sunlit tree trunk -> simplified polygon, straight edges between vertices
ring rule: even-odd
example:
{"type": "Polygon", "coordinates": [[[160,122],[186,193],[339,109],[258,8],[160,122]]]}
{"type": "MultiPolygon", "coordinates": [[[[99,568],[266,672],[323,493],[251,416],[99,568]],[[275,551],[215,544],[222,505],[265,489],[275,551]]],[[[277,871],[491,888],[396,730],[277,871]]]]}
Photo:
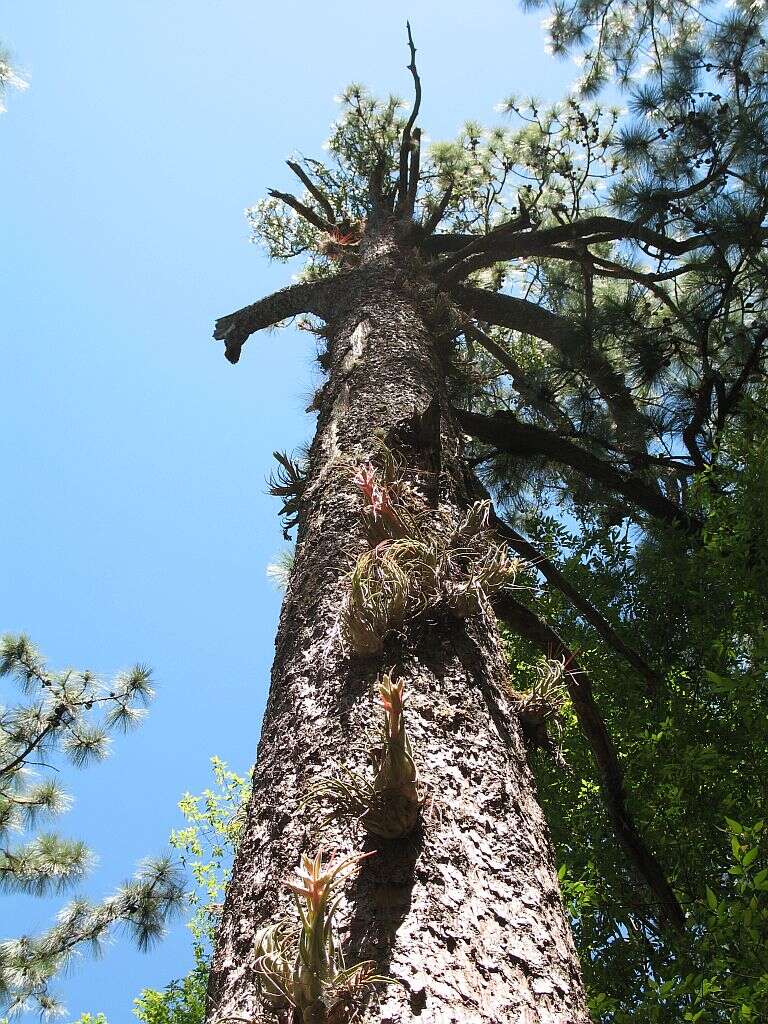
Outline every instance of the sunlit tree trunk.
{"type": "Polygon", "coordinates": [[[283,883],[302,855],[322,845],[329,851],[377,850],[347,882],[339,919],[347,963],[370,958],[396,982],[361,995],[358,1021],[373,1022],[568,1024],[588,1021],[577,957],[559,893],[552,852],[513,709],[505,697],[505,666],[495,622],[488,610],[462,618],[441,607],[432,608],[387,637],[382,654],[363,658],[350,653],[340,638],[340,615],[352,564],[368,545],[354,473],[385,442],[402,461],[404,477],[445,517],[456,522],[469,503],[460,434],[451,418],[447,396],[448,345],[441,331],[439,303],[390,221],[365,237],[352,289],[341,272],[333,282],[327,321],[329,377],[321,397],[307,483],[302,496],[296,556],[280,620],[270,694],[259,745],[252,797],[223,913],[209,992],[209,1022],[260,1013],[254,933],[292,907],[283,883]],[[370,841],[358,823],[322,825],[322,811],[302,804],[317,779],[352,767],[365,771],[365,738],[379,714],[374,696],[377,675],[392,668],[406,681],[409,729],[426,799],[420,827],[405,839],[370,841]]]}

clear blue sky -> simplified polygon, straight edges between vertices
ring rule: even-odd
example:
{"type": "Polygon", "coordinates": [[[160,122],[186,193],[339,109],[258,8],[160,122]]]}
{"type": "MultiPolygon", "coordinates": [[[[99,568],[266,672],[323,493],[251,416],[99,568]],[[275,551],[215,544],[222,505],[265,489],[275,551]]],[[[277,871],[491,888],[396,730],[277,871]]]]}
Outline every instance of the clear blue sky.
{"type": "MultiPolygon", "coordinates": [[[[290,281],[291,268],[272,264],[248,242],[243,210],[270,187],[289,183],[283,160],[294,151],[317,152],[337,111],[332,98],[352,79],[409,96],[403,23],[411,18],[425,91],[422,124],[433,138],[450,137],[465,118],[494,121],[493,105],[513,90],[557,99],[576,70],[545,55],[539,15],[523,16],[512,0],[363,3],[358,0],[281,0],[0,0],[0,35],[31,78],[28,92],[11,95],[0,121],[0,298],[4,389],[1,407],[4,481],[1,523],[0,630],[27,630],[57,665],[85,665],[107,673],[142,659],[154,665],[159,695],[142,730],[117,742],[109,762],[63,780],[77,798],[60,831],[88,838],[100,861],[84,890],[97,899],[113,889],[143,856],[162,850],[170,829],[181,824],[176,805],[181,792],[206,787],[213,753],[245,772],[254,757],[271,662],[279,601],[264,569],[283,545],[275,501],[264,493],[273,449],[299,445],[314,425],[303,412],[314,377],[311,336],[290,330],[252,338],[238,367],[230,366],[210,337],[214,319],[290,281]]],[[[131,1021],[131,1000],[145,984],[158,987],[187,971],[190,961],[188,933],[178,924],[164,944],[145,957],[120,940],[98,964],[87,961],[60,984],[72,1021],[83,1011],[104,1011],[112,1024],[131,1021]]],[[[56,902],[1,899],[0,937],[47,926],[56,902]]]]}

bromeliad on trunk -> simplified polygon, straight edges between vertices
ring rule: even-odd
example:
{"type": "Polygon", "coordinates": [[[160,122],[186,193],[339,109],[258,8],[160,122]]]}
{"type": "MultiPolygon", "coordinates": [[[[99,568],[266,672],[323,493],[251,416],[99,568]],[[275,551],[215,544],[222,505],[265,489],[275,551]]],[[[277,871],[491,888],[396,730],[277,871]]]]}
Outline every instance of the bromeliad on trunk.
{"type": "Polygon", "coordinates": [[[379,744],[371,745],[370,752],[373,769],[373,781],[354,771],[346,770],[343,775],[320,780],[311,790],[310,799],[331,803],[331,809],[325,821],[346,816],[359,820],[368,834],[388,839],[398,839],[412,832],[418,823],[423,801],[418,781],[418,774],[407,730],[404,709],[405,680],[394,681],[393,673],[385,673],[377,685],[384,713],[379,744]]]}

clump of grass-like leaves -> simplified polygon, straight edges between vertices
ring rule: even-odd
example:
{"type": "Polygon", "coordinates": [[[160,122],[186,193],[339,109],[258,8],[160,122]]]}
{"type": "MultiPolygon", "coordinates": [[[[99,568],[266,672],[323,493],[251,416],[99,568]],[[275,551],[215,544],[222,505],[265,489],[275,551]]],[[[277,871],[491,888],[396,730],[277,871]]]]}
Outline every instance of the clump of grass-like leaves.
{"type": "Polygon", "coordinates": [[[271,473],[267,482],[270,495],[281,498],[282,504],[279,514],[283,521],[283,533],[285,538],[289,540],[289,533],[298,523],[300,501],[306,485],[307,468],[305,460],[295,460],[284,452],[274,451],[273,456],[279,464],[277,470],[271,473]]]}
{"type": "Polygon", "coordinates": [[[534,667],[534,675],[530,690],[517,695],[519,700],[519,715],[524,734],[532,747],[543,747],[549,749],[557,761],[562,763],[561,745],[562,741],[562,710],[568,698],[566,679],[569,670],[568,659],[563,656],[559,658],[543,657],[534,667]]]}
{"type": "Polygon", "coordinates": [[[314,857],[302,856],[295,878],[286,884],[294,897],[299,917],[298,926],[282,921],[259,930],[256,937],[257,969],[260,992],[267,1006],[277,1015],[291,1012],[293,1020],[308,1024],[322,1024],[331,1014],[336,1021],[361,987],[388,982],[387,978],[375,974],[374,961],[364,961],[347,967],[335,933],[334,916],[341,895],[333,890],[340,880],[369,854],[354,854],[327,865],[323,863],[323,853],[320,849],[314,857]]]}
{"type": "Polygon", "coordinates": [[[481,611],[484,601],[500,589],[513,584],[524,567],[523,560],[510,556],[505,545],[494,542],[488,526],[490,511],[490,501],[477,501],[470,507],[446,546],[446,563],[443,585],[446,602],[457,615],[464,617],[481,611]]]}
{"type": "Polygon", "coordinates": [[[342,611],[342,634],[355,654],[370,655],[381,652],[388,631],[442,602],[461,618],[479,612],[492,593],[514,582],[524,563],[508,555],[506,547],[494,542],[488,526],[490,504],[487,500],[474,503],[453,531],[441,512],[427,508],[414,489],[396,476],[397,464],[387,452],[381,472],[368,462],[359,468],[353,478],[365,501],[364,512],[373,546],[359,557],[350,576],[350,587],[342,611]]]}
{"type": "Polygon", "coordinates": [[[410,580],[406,570],[388,549],[388,542],[383,542],[373,549],[362,554],[356,563],[350,577],[350,588],[342,610],[341,626],[344,637],[355,652],[361,655],[377,654],[382,648],[385,636],[393,628],[403,622],[409,610],[410,580]]]}
{"type": "Polygon", "coordinates": [[[380,745],[372,749],[373,779],[369,780],[356,772],[347,771],[343,778],[322,779],[313,789],[310,798],[330,801],[332,809],[326,820],[349,816],[360,820],[368,833],[387,839],[400,838],[413,830],[418,822],[423,800],[419,792],[418,775],[406,726],[404,711],[404,680],[395,681],[391,674],[384,674],[379,684],[379,691],[383,714],[380,745]]]}

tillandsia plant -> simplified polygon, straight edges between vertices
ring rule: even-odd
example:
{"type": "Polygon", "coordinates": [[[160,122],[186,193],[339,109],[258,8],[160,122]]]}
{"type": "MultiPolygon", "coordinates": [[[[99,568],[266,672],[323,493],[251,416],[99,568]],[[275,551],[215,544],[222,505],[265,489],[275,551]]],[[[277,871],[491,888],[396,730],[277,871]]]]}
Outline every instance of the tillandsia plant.
{"type": "Polygon", "coordinates": [[[294,896],[299,917],[298,928],[284,921],[262,928],[255,936],[258,956],[256,963],[260,992],[265,1003],[277,1018],[285,1019],[288,1014],[302,1024],[321,1024],[331,1018],[338,1021],[344,1018],[355,992],[365,986],[389,982],[388,978],[374,974],[374,961],[363,961],[347,967],[335,933],[334,916],[341,895],[333,892],[335,885],[361,861],[372,854],[353,854],[328,865],[323,863],[323,852],[321,848],[314,857],[303,855],[294,879],[286,884],[294,896]]]}
{"type": "Polygon", "coordinates": [[[506,545],[495,543],[489,525],[491,503],[487,499],[474,503],[468,510],[446,547],[447,564],[443,586],[446,602],[456,614],[462,617],[477,613],[482,609],[483,601],[499,590],[514,583],[525,567],[523,560],[509,555],[506,545]]]}
{"type": "Polygon", "coordinates": [[[406,571],[390,553],[388,558],[388,542],[383,542],[375,548],[362,554],[356,563],[350,577],[350,588],[342,610],[341,623],[342,634],[351,648],[359,655],[372,655],[381,652],[384,639],[389,631],[404,621],[409,609],[410,580],[406,571]]]}
{"type": "Polygon", "coordinates": [[[363,495],[373,547],[359,557],[350,576],[350,588],[342,610],[341,633],[355,653],[365,656],[381,652],[387,633],[404,622],[443,602],[453,613],[462,618],[482,611],[484,601],[497,590],[513,584],[524,566],[522,560],[509,556],[505,545],[495,544],[488,526],[490,505],[489,501],[474,502],[454,532],[439,511],[427,507],[415,489],[394,474],[395,463],[390,458],[381,474],[369,461],[358,468],[353,478],[363,495]]]}
{"type": "Polygon", "coordinates": [[[282,498],[283,502],[279,514],[283,521],[283,533],[286,540],[290,539],[289,534],[291,529],[298,525],[299,504],[306,484],[306,469],[303,461],[293,459],[284,452],[274,451],[273,456],[279,464],[277,471],[270,474],[267,482],[270,495],[282,498]]]}
{"type": "Polygon", "coordinates": [[[543,657],[534,667],[534,675],[530,691],[517,695],[520,701],[519,714],[524,733],[532,746],[540,746],[549,749],[561,764],[563,759],[560,751],[562,740],[562,710],[568,698],[566,676],[570,669],[568,658],[564,655],[560,657],[543,657]],[[550,728],[554,734],[554,739],[550,734],[550,728]]]}
{"type": "Polygon", "coordinates": [[[369,461],[357,467],[352,482],[358,487],[365,502],[364,515],[367,521],[370,542],[374,544],[382,540],[409,537],[413,539],[421,538],[425,530],[429,530],[428,514],[434,515],[434,511],[420,506],[417,491],[402,477],[402,468],[393,452],[385,444],[379,442],[381,471],[369,461]]]}
{"type": "Polygon", "coordinates": [[[359,819],[368,833],[387,839],[399,839],[412,831],[418,823],[423,802],[418,781],[418,775],[406,726],[404,711],[404,679],[395,681],[392,673],[384,673],[379,683],[380,700],[384,711],[380,745],[373,748],[372,755],[374,773],[373,782],[349,770],[343,779],[334,778],[321,780],[312,790],[310,799],[328,800],[332,805],[332,809],[325,821],[348,816],[359,819]]]}

